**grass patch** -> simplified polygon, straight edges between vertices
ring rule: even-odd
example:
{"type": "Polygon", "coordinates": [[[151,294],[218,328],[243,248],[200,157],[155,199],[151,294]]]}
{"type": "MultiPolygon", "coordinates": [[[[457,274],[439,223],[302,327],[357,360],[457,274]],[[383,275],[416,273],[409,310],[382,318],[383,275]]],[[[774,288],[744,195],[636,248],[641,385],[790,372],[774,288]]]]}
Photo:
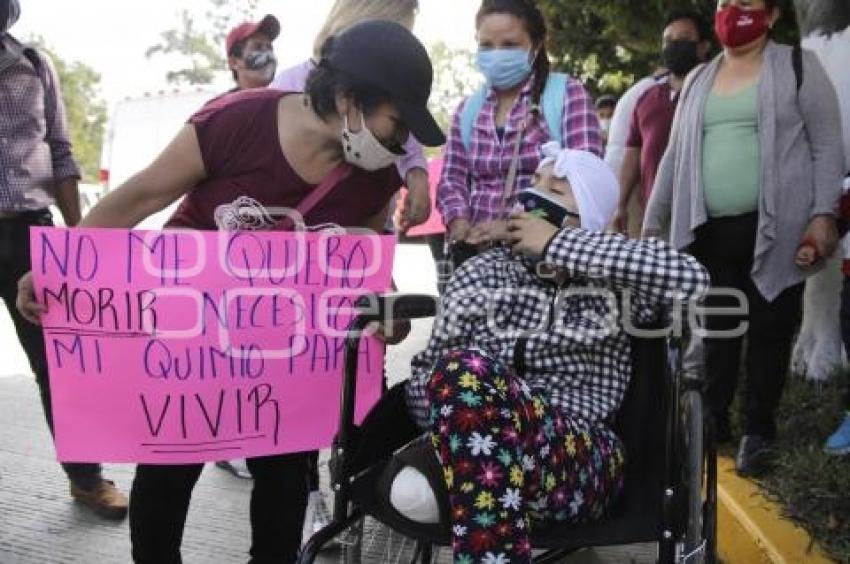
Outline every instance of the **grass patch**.
{"type": "Polygon", "coordinates": [[[842,404],[848,379],[847,372],[838,372],[829,383],[818,384],[805,382],[797,378],[790,378],[784,393],[778,416],[778,431],[776,468],[761,480],[760,484],[766,492],[783,506],[785,515],[805,528],[830,556],[840,562],[850,563],[850,456],[836,457],[825,454],[822,449],[826,439],[843,419],[846,407],[842,404]]]}

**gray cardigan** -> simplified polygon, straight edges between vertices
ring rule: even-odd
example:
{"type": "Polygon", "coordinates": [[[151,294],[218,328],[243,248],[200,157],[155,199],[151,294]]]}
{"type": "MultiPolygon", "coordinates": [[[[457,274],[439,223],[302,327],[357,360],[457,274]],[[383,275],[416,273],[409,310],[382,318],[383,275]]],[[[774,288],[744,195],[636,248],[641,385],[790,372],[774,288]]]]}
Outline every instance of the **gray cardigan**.
{"type": "MultiPolygon", "coordinates": [[[[803,83],[798,93],[790,47],[769,42],[764,53],[764,62],[758,85],[758,121],[761,161],[758,232],[751,275],[756,286],[765,298],[772,301],[785,289],[802,281],[812,271],[804,271],[795,265],[793,257],[809,222],[815,215],[836,213],[842,177],[846,169],[839,107],[834,87],[814,54],[803,50],[803,83]]],[[[675,114],[668,148],[662,159],[644,219],[644,229],[658,230],[676,249],[682,249],[694,242],[694,230],[707,221],[702,176],[703,123],[704,108],[719,68],[722,54],[691,73],[675,114]]]]}

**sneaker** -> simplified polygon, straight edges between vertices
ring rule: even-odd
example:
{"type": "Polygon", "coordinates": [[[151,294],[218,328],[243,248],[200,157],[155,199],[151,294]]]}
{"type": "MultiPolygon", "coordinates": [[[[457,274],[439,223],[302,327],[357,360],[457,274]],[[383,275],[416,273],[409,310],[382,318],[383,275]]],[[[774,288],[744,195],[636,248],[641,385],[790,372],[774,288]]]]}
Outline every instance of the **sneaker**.
{"type": "Polygon", "coordinates": [[[850,412],[848,412],[844,420],[835,432],[828,438],[824,447],[824,451],[828,454],[833,455],[843,455],[850,454],[850,412]]]}
{"type": "Polygon", "coordinates": [[[107,480],[103,480],[94,488],[90,490],[84,489],[71,482],[70,489],[70,493],[73,499],[89,507],[98,515],[106,519],[121,520],[126,516],[128,508],[128,499],[115,487],[114,482],[107,480]]]}
{"type": "Polygon", "coordinates": [[[246,479],[252,479],[252,476],[244,459],[233,459],[235,460],[223,461],[219,461],[215,463],[216,466],[230,473],[239,478],[246,479]]]}
{"type": "Polygon", "coordinates": [[[742,476],[747,476],[756,477],[765,473],[769,468],[772,452],[770,448],[770,442],[762,436],[753,434],[751,435],[744,435],[741,440],[735,461],[737,473],[742,476]]]}

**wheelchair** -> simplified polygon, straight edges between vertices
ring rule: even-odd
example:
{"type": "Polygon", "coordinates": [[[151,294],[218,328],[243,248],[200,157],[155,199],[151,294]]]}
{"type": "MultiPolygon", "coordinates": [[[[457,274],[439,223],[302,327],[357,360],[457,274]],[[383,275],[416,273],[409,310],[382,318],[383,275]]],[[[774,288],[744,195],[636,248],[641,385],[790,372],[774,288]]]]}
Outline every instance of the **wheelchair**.
{"type": "MultiPolygon", "coordinates": [[[[551,524],[532,525],[531,538],[537,564],[558,562],[571,553],[587,548],[642,543],[656,543],[658,563],[716,562],[716,452],[711,424],[703,410],[702,379],[686,374],[682,366],[684,339],[668,335],[663,328],[674,312],[666,312],[650,328],[654,336],[632,337],[633,376],[613,427],[626,446],[625,489],[604,520],[581,525],[551,524]]],[[[405,447],[390,453],[363,452],[357,441],[358,426],[353,423],[359,341],[367,325],[376,321],[429,318],[436,315],[436,298],[423,295],[370,296],[371,305],[352,321],[347,335],[344,378],[339,427],[331,452],[331,484],[334,496],[333,519],[329,525],[312,536],[301,551],[300,564],[312,564],[324,546],[345,532],[343,563],[377,562],[375,556],[362,554],[365,517],[408,540],[411,548],[391,561],[427,564],[434,562],[435,548],[451,545],[450,523],[425,524],[409,520],[391,505],[388,484],[404,459],[405,447]],[[355,468],[349,462],[355,458],[370,460],[355,468]]]]}

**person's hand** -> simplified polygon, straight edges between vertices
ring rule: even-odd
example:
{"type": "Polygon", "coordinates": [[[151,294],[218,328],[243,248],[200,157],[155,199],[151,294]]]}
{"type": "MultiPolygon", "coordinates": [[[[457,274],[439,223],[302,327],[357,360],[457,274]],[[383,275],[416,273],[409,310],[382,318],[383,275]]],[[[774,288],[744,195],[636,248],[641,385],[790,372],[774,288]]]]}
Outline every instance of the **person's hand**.
{"type": "Polygon", "coordinates": [[[374,331],[374,336],[388,345],[395,345],[403,341],[407,338],[411,330],[411,324],[409,320],[395,320],[388,323],[378,323],[370,325],[369,328],[374,331]]]}
{"type": "Polygon", "coordinates": [[[469,221],[465,219],[454,219],[449,226],[449,242],[462,241],[466,241],[467,238],[471,230],[471,225],[469,221]]]}
{"type": "Polygon", "coordinates": [[[836,250],[839,240],[836,222],[833,216],[826,215],[818,215],[811,220],[803,236],[794,261],[802,268],[808,268],[817,263],[820,259],[829,257],[836,250]]]}
{"type": "Polygon", "coordinates": [[[408,191],[402,208],[396,219],[396,224],[399,229],[405,233],[410,229],[427,221],[431,213],[430,187],[427,172],[417,168],[410,171],[407,176],[407,181],[408,191]]]}
{"type": "Polygon", "coordinates": [[[555,226],[545,220],[525,212],[514,212],[510,217],[508,224],[509,235],[508,240],[511,244],[513,253],[517,255],[521,254],[536,259],[541,258],[546,246],[558,230],[555,226]]]}
{"type": "Polygon", "coordinates": [[[16,306],[21,315],[31,323],[37,325],[41,325],[40,316],[48,310],[44,305],[37,302],[36,299],[32,273],[28,272],[18,280],[18,289],[16,301],[16,306]]]}
{"type": "Polygon", "coordinates": [[[803,269],[808,269],[815,265],[818,261],[820,257],[818,252],[814,244],[811,240],[804,240],[804,242],[800,244],[795,255],[795,262],[797,266],[803,269]]]}
{"type": "Polygon", "coordinates": [[[622,205],[618,207],[613,220],[613,226],[615,231],[624,235],[628,235],[628,211],[627,207],[622,205]]]}
{"type": "Polygon", "coordinates": [[[492,220],[477,225],[471,228],[465,242],[475,245],[481,245],[491,243],[504,241],[508,239],[508,220],[492,220]]]}

